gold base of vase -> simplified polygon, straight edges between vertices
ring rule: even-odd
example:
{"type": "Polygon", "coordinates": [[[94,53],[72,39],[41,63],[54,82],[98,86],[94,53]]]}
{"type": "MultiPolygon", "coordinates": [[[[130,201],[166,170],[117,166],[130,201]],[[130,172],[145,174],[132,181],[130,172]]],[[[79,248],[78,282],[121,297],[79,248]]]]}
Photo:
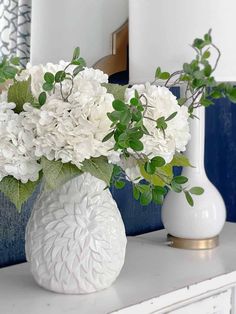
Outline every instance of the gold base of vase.
{"type": "Polygon", "coordinates": [[[205,250],[212,249],[218,246],[219,244],[219,236],[211,237],[213,238],[199,239],[190,239],[175,237],[171,235],[168,234],[167,238],[169,243],[167,244],[170,246],[174,248],[177,248],[191,250],[205,250]]]}

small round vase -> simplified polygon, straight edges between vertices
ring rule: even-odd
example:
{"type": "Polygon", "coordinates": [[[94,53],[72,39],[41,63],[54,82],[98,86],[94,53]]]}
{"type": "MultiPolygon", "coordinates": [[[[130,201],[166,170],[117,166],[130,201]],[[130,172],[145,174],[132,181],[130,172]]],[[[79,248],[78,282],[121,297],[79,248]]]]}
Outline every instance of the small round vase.
{"type": "Polygon", "coordinates": [[[119,274],[124,263],[126,244],[126,238],[124,225],[119,211],[116,204],[111,195],[104,182],[86,173],[74,178],[63,185],[60,189],[48,192],[44,191],[40,194],[34,206],[26,231],[26,251],[27,259],[30,263],[31,271],[37,283],[41,286],[49,290],[56,292],[68,294],[83,294],[98,291],[109,287],[115,280],[119,274]]]}
{"type": "Polygon", "coordinates": [[[188,183],[189,187],[198,186],[204,188],[204,192],[201,196],[194,195],[194,206],[192,207],[188,204],[183,193],[177,193],[170,191],[165,198],[162,210],[162,221],[170,237],[172,246],[189,249],[205,249],[212,248],[218,245],[218,236],[224,225],[226,218],[226,210],[224,202],[219,192],[207,177],[204,166],[204,153],[205,131],[205,108],[197,108],[195,113],[199,119],[196,118],[190,122],[191,134],[191,140],[187,148],[186,154],[194,168],[190,167],[184,168],[182,175],[189,178],[188,183]]]}

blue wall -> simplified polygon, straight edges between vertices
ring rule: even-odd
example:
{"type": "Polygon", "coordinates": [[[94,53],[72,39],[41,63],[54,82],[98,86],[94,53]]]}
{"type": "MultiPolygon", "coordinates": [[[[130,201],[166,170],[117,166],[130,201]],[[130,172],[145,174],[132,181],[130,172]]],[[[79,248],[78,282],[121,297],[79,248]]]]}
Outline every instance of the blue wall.
{"type": "MultiPolygon", "coordinates": [[[[227,220],[236,222],[236,106],[227,101],[218,100],[217,106],[213,106],[207,109],[206,118],[206,149],[205,162],[208,175],[211,181],[218,187],[224,198],[227,208],[227,220]]],[[[34,196],[30,199],[24,207],[22,214],[19,215],[12,204],[0,193],[0,266],[4,266],[21,262],[25,260],[24,247],[24,237],[25,227],[33,204],[34,196]]],[[[160,212],[160,207],[155,205],[144,207],[140,206],[139,203],[132,198],[132,193],[130,183],[122,190],[113,190],[114,199],[116,199],[122,215],[128,235],[134,235],[162,228],[160,212]]]]}

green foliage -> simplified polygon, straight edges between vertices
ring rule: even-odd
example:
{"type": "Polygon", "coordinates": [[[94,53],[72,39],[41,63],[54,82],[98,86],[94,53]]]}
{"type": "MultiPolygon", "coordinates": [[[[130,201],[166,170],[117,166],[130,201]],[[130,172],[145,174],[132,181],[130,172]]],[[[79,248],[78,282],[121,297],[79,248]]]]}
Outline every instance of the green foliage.
{"type": "Polygon", "coordinates": [[[156,70],[155,74],[155,78],[158,79],[162,80],[166,80],[170,78],[170,73],[166,72],[162,72],[160,67],[159,66],[156,70]]]}
{"type": "Polygon", "coordinates": [[[31,80],[30,78],[26,81],[18,81],[14,82],[14,84],[9,87],[8,94],[8,102],[14,102],[16,105],[15,109],[13,110],[17,113],[19,113],[23,111],[23,105],[26,103],[34,103],[34,98],[31,92],[31,80]]]}
{"type": "Polygon", "coordinates": [[[188,191],[184,191],[184,192],[186,199],[190,206],[193,206],[194,204],[194,203],[193,199],[191,195],[188,191]]]}
{"type": "Polygon", "coordinates": [[[61,161],[57,161],[53,160],[51,161],[44,157],[42,157],[41,160],[42,169],[45,182],[45,188],[51,190],[49,189],[54,189],[58,188],[64,184],[71,179],[83,173],[82,172],[77,166],[76,166],[70,163],[62,163],[61,161]]]}
{"type": "MultiPolygon", "coordinates": [[[[213,76],[221,55],[220,51],[212,41],[211,30],[201,38],[196,38],[193,42],[192,47],[196,53],[195,57],[191,62],[183,64],[182,70],[176,71],[170,75],[166,75],[165,81],[165,86],[170,87],[169,83],[177,85],[184,83],[186,84],[186,89],[185,96],[177,100],[180,106],[186,104],[189,108],[190,117],[194,118],[194,109],[200,106],[208,107],[214,104],[214,99],[222,98],[224,97],[228,98],[231,102],[236,103],[236,87],[235,87],[228,83],[217,83],[213,76]],[[210,64],[211,50],[215,50],[217,55],[216,60],[214,65],[210,64]]],[[[160,79],[164,72],[158,67],[155,74],[155,79],[160,79]]],[[[164,120],[162,119],[157,127],[164,131],[166,126],[164,120]]]]}
{"type": "Polygon", "coordinates": [[[8,80],[10,80],[14,79],[16,75],[20,70],[19,64],[20,66],[19,58],[17,57],[12,57],[9,59],[6,58],[8,57],[3,57],[0,62],[0,84],[3,83],[4,83],[8,80]]]}
{"type": "Polygon", "coordinates": [[[40,93],[40,94],[38,98],[38,100],[40,107],[44,105],[46,101],[47,96],[46,93],[47,92],[44,92],[40,93]]]}
{"type": "Polygon", "coordinates": [[[44,82],[42,87],[44,91],[39,95],[39,105],[42,106],[46,101],[48,92],[49,93],[54,93],[56,85],[59,84],[61,96],[63,101],[68,101],[68,99],[72,92],[73,88],[73,81],[76,76],[83,70],[86,65],[86,63],[84,59],[80,57],[80,48],[76,47],[74,50],[71,62],[62,70],[59,71],[54,74],[50,72],[46,72],[44,75],[44,82]],[[71,83],[71,87],[69,93],[65,94],[64,95],[63,88],[63,83],[64,81],[68,81],[71,83]],[[72,66],[76,66],[73,70],[73,74],[72,74],[67,70],[72,66]]]}
{"type": "Polygon", "coordinates": [[[30,197],[39,183],[41,176],[40,176],[39,180],[34,182],[30,181],[26,182],[28,183],[23,183],[20,181],[11,176],[8,176],[3,178],[0,182],[0,190],[5,196],[9,198],[11,202],[15,205],[19,213],[20,211],[21,213],[21,208],[23,203],[30,197]]]}
{"type": "Polygon", "coordinates": [[[197,195],[202,195],[204,193],[204,189],[201,187],[193,187],[188,191],[192,194],[197,195]]]}
{"type": "Polygon", "coordinates": [[[107,92],[113,95],[115,99],[117,99],[123,101],[124,101],[124,95],[125,91],[128,86],[129,85],[123,85],[107,83],[103,83],[102,86],[104,86],[107,90],[107,92]]]}
{"type": "Polygon", "coordinates": [[[171,162],[172,167],[173,166],[182,167],[192,167],[187,157],[181,153],[176,152],[171,162]]]}
{"type": "Polygon", "coordinates": [[[85,160],[81,169],[84,172],[88,172],[99,179],[104,181],[107,185],[108,186],[110,186],[111,179],[113,172],[113,165],[109,163],[108,162],[107,158],[103,156],[95,158],[90,158],[89,160],[85,160]]]}

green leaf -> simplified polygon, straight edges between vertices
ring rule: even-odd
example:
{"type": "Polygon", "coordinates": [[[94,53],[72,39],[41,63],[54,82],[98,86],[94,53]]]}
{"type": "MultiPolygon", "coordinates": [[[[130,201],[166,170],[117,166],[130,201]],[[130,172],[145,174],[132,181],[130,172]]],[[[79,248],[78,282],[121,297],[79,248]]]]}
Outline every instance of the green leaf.
{"type": "Polygon", "coordinates": [[[133,196],[135,200],[139,200],[140,195],[140,191],[138,189],[134,184],[133,186],[133,196]]]}
{"type": "Polygon", "coordinates": [[[181,185],[176,183],[177,182],[173,181],[171,183],[171,187],[173,191],[177,193],[181,193],[183,190],[181,185]]]}
{"type": "Polygon", "coordinates": [[[53,84],[45,82],[43,85],[44,92],[45,91],[51,91],[53,88],[53,84]]]}
{"type": "Polygon", "coordinates": [[[128,108],[128,106],[122,101],[118,99],[114,100],[112,104],[113,108],[117,111],[126,111],[128,108]]]}
{"type": "Polygon", "coordinates": [[[172,120],[174,117],[175,119],[175,115],[176,116],[178,112],[175,112],[173,113],[168,117],[165,119],[165,122],[172,120]]]}
{"type": "Polygon", "coordinates": [[[127,133],[123,133],[119,135],[118,140],[119,141],[117,141],[119,145],[123,148],[128,148],[130,144],[129,143],[129,137],[127,133]]]}
{"type": "Polygon", "coordinates": [[[202,49],[203,48],[205,43],[204,44],[204,40],[197,38],[196,38],[193,43],[193,46],[199,49],[202,49]]]}
{"type": "Polygon", "coordinates": [[[10,59],[10,63],[16,66],[18,66],[20,64],[20,60],[19,57],[13,57],[10,59]]]}
{"type": "Polygon", "coordinates": [[[55,79],[53,74],[49,72],[47,72],[44,74],[44,78],[45,82],[47,82],[49,84],[53,84],[54,83],[54,79],[55,79]]]}
{"type": "Polygon", "coordinates": [[[152,199],[152,192],[148,186],[148,191],[146,191],[142,193],[141,194],[140,199],[140,203],[142,206],[146,206],[151,203],[152,199]]]}
{"type": "Polygon", "coordinates": [[[76,67],[73,71],[73,75],[74,77],[83,70],[83,66],[80,65],[76,67]]]}
{"type": "Polygon", "coordinates": [[[14,67],[9,65],[10,66],[6,66],[3,68],[3,72],[6,78],[9,79],[13,79],[17,73],[18,71],[18,69],[14,67]]]}
{"type": "Polygon", "coordinates": [[[72,61],[78,59],[80,55],[80,48],[78,47],[76,47],[73,52],[73,54],[72,61]]]}
{"type": "Polygon", "coordinates": [[[22,204],[30,197],[39,183],[40,179],[34,182],[30,181],[26,183],[21,183],[23,182],[16,180],[14,177],[10,176],[6,176],[8,177],[4,177],[0,183],[0,190],[5,196],[9,198],[11,202],[15,205],[19,213],[21,210],[22,204]]]}
{"type": "Polygon", "coordinates": [[[177,176],[173,178],[173,181],[178,184],[184,184],[188,182],[188,178],[184,176],[177,176]]]}
{"type": "Polygon", "coordinates": [[[46,100],[47,97],[46,92],[41,92],[38,98],[39,105],[42,106],[45,104],[46,100]]]}
{"type": "Polygon", "coordinates": [[[17,113],[19,113],[23,111],[23,105],[26,103],[34,103],[34,98],[31,92],[31,79],[26,80],[28,81],[18,81],[9,87],[8,94],[8,102],[13,102],[17,105],[16,106],[14,110],[17,113]]]}
{"type": "Polygon", "coordinates": [[[146,162],[144,166],[145,171],[149,174],[154,174],[155,172],[155,167],[154,163],[148,162],[146,162]]]}
{"type": "Polygon", "coordinates": [[[120,118],[120,122],[121,124],[126,126],[127,125],[128,125],[130,121],[132,116],[130,112],[127,110],[126,111],[122,111],[121,117],[120,118]]]}
{"type": "Polygon", "coordinates": [[[184,63],[183,65],[183,69],[186,74],[192,74],[192,70],[191,66],[187,63],[184,63]]]}
{"type": "Polygon", "coordinates": [[[188,191],[192,194],[197,195],[202,195],[204,193],[204,189],[201,187],[193,187],[188,191]]]}
{"type": "Polygon", "coordinates": [[[170,77],[170,73],[166,72],[162,72],[159,77],[160,79],[165,80],[169,79],[170,77]]]}
{"type": "Polygon", "coordinates": [[[217,90],[213,90],[210,95],[213,99],[218,99],[222,97],[222,95],[221,91],[216,89],[217,90]]]}
{"type": "Polygon", "coordinates": [[[155,166],[156,167],[161,167],[165,165],[165,161],[164,158],[160,157],[161,156],[157,156],[151,159],[151,164],[155,166]]]}
{"type": "Polygon", "coordinates": [[[65,71],[58,71],[55,75],[55,82],[61,82],[65,79],[66,75],[65,71]]]}
{"type": "Polygon", "coordinates": [[[178,104],[181,106],[185,104],[187,100],[187,98],[179,98],[178,100],[178,104]]]}
{"type": "Polygon", "coordinates": [[[119,176],[122,172],[122,168],[120,166],[114,165],[113,170],[112,177],[114,177],[119,176]]]}
{"type": "Polygon", "coordinates": [[[181,153],[176,152],[171,162],[172,167],[173,166],[182,167],[191,167],[191,165],[187,157],[181,153]]]}
{"type": "Polygon", "coordinates": [[[211,28],[208,33],[204,35],[204,39],[206,43],[210,44],[212,41],[211,32],[211,28]]]}
{"type": "Polygon", "coordinates": [[[106,142],[107,141],[114,135],[114,131],[111,132],[104,137],[102,141],[102,142],[106,142]]]}
{"type": "Polygon", "coordinates": [[[118,100],[124,101],[124,96],[125,92],[128,87],[128,85],[123,85],[107,83],[103,83],[102,86],[104,86],[107,90],[107,92],[113,95],[115,99],[120,99],[118,100]]]}
{"type": "Polygon", "coordinates": [[[146,184],[138,183],[140,184],[136,184],[136,186],[140,193],[144,193],[150,191],[150,186],[146,184]]]}
{"type": "Polygon", "coordinates": [[[115,183],[115,187],[118,189],[122,189],[125,185],[125,182],[123,181],[116,181],[115,183]]]}
{"type": "Polygon", "coordinates": [[[231,102],[236,103],[236,90],[235,86],[232,90],[231,89],[229,93],[227,93],[227,95],[228,97],[231,102]]]}
{"type": "Polygon", "coordinates": [[[159,67],[158,66],[155,72],[155,78],[160,78],[161,72],[161,68],[159,67]]]}
{"type": "Polygon", "coordinates": [[[137,122],[141,120],[142,118],[142,113],[139,111],[135,112],[134,113],[133,111],[132,116],[133,121],[137,121],[137,122]]]}
{"type": "Polygon", "coordinates": [[[81,57],[76,61],[80,63],[79,64],[83,69],[86,65],[86,62],[84,58],[81,57]]]}
{"type": "Polygon", "coordinates": [[[210,76],[212,72],[212,68],[210,64],[209,64],[207,65],[206,65],[204,69],[204,73],[206,76],[210,76]]]}
{"type": "Polygon", "coordinates": [[[113,122],[115,122],[119,120],[121,116],[121,112],[114,111],[110,113],[107,113],[108,118],[113,122]]]}
{"type": "Polygon", "coordinates": [[[171,182],[173,177],[173,171],[171,165],[167,164],[164,166],[156,169],[156,171],[157,173],[152,175],[147,173],[144,168],[144,164],[143,161],[138,161],[139,169],[140,167],[140,172],[144,179],[149,182],[156,186],[159,186],[164,187],[166,184],[171,182]]]}
{"type": "Polygon", "coordinates": [[[131,148],[135,151],[142,151],[144,147],[143,144],[140,140],[136,139],[137,140],[131,139],[129,142],[131,148]]]}
{"type": "Polygon", "coordinates": [[[209,58],[211,54],[210,51],[206,50],[203,54],[202,58],[207,59],[209,58]]]}
{"type": "Polygon", "coordinates": [[[63,163],[59,160],[57,161],[53,160],[51,161],[44,157],[41,158],[41,163],[45,180],[47,190],[48,189],[54,189],[58,188],[64,184],[71,179],[83,173],[82,172],[77,166],[76,166],[70,163],[63,163]]]}
{"type": "Polygon", "coordinates": [[[106,184],[108,186],[110,186],[110,181],[112,176],[113,170],[113,165],[109,163],[108,162],[107,158],[103,156],[95,158],[90,158],[89,160],[85,160],[81,169],[84,172],[88,172],[99,179],[103,180],[106,184]]]}
{"type": "Polygon", "coordinates": [[[202,105],[205,107],[207,107],[214,104],[215,103],[211,100],[203,97],[200,99],[201,106],[202,105]]]}
{"type": "Polygon", "coordinates": [[[135,105],[133,106],[138,106],[139,104],[139,99],[135,98],[133,98],[130,100],[130,104],[135,105]]]}
{"type": "Polygon", "coordinates": [[[163,194],[161,194],[157,191],[159,190],[153,189],[152,192],[152,198],[153,202],[159,205],[163,204],[164,198],[163,194]]]}
{"type": "Polygon", "coordinates": [[[158,118],[156,122],[156,128],[161,129],[166,129],[167,127],[167,123],[165,121],[165,117],[164,116],[159,118],[158,118]]]}
{"type": "Polygon", "coordinates": [[[184,191],[185,196],[187,201],[189,205],[193,207],[194,203],[193,199],[189,192],[188,191],[184,191]]]}

